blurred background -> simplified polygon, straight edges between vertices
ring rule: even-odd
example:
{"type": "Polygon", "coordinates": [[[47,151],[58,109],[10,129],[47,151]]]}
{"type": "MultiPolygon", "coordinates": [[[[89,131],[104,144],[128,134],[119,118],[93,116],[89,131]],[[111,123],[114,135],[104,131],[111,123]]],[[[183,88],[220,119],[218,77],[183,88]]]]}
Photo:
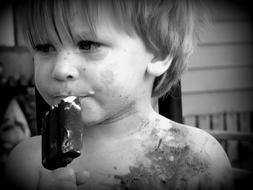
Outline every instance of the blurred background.
{"type": "MultiPolygon", "coordinates": [[[[250,12],[250,4],[243,4],[243,1],[239,2],[233,1],[207,1],[207,6],[211,12],[210,16],[211,22],[200,34],[200,40],[194,53],[191,57],[189,63],[188,70],[184,75],[181,82],[182,86],[182,102],[184,123],[201,128],[205,130],[212,130],[251,133],[253,129],[252,122],[253,100],[253,43],[252,16],[250,12]]],[[[239,143],[230,141],[232,142],[222,143],[233,165],[239,167],[253,169],[252,147],[247,147],[245,141],[245,147],[247,150],[243,155],[238,149],[239,143]]]]}
{"type": "Polygon", "coordinates": [[[248,1],[206,1],[205,3],[210,12],[210,18],[211,22],[200,34],[200,40],[194,53],[191,57],[189,63],[188,70],[184,75],[181,82],[182,88],[182,110],[184,123],[204,129],[210,133],[219,140],[226,152],[231,162],[233,168],[237,189],[251,189],[253,186],[252,177],[253,163],[253,68],[253,35],[252,4],[248,1]]]}
{"type": "MultiPolygon", "coordinates": [[[[249,1],[204,1],[210,16],[210,23],[201,31],[198,44],[194,52],[189,61],[188,69],[183,76],[181,84],[182,117],[185,124],[198,127],[207,131],[220,141],[224,149],[227,153],[233,167],[237,186],[246,188],[245,181],[249,182],[252,178],[251,174],[253,170],[253,50],[253,34],[252,23],[253,19],[251,14],[252,8],[249,1]]],[[[17,15],[15,4],[7,3],[2,3],[0,11],[0,125],[0,163],[3,168],[9,153],[15,145],[24,139],[38,134],[38,130],[36,126],[36,113],[33,76],[33,58],[25,46],[20,32],[19,19],[17,15]]]]}

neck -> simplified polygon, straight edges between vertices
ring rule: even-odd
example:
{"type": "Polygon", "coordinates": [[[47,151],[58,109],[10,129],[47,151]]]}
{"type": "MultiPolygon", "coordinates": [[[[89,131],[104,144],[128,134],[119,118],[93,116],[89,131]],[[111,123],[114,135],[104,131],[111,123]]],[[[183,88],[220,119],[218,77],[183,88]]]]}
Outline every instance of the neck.
{"type": "Polygon", "coordinates": [[[152,108],[150,105],[147,109],[147,106],[146,109],[141,109],[144,111],[137,111],[139,110],[133,111],[128,113],[123,116],[118,116],[121,118],[111,120],[107,122],[108,121],[106,121],[101,124],[95,126],[87,127],[85,130],[86,137],[95,142],[108,142],[117,141],[121,139],[137,133],[145,126],[149,123],[155,119],[156,113],[152,108]]]}

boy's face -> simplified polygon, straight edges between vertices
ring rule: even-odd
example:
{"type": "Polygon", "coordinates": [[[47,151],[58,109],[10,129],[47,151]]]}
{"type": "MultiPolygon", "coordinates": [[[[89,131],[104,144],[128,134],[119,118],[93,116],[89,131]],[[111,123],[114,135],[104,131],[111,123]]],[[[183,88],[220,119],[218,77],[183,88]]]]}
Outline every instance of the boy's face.
{"type": "Polygon", "coordinates": [[[153,55],[146,50],[142,41],[138,36],[130,36],[116,27],[110,20],[110,16],[105,11],[98,20],[96,27],[96,38],[92,35],[88,27],[79,19],[75,18],[71,26],[75,43],[63,39],[62,44],[56,44],[51,42],[43,44],[37,44],[35,55],[35,82],[39,91],[47,102],[52,105],[57,104],[60,100],[66,96],[73,95],[80,97],[82,112],[82,120],[87,125],[92,125],[107,121],[109,122],[121,118],[130,113],[137,112],[150,101],[153,78],[147,75],[146,69],[147,65],[152,59],[153,55]]]}

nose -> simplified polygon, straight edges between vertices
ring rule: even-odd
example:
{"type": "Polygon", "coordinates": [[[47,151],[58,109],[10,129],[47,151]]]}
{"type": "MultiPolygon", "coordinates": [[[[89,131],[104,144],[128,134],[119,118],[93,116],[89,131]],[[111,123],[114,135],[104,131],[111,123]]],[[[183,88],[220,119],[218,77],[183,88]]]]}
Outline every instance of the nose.
{"type": "Polygon", "coordinates": [[[79,76],[78,64],[78,60],[73,53],[66,51],[68,52],[63,52],[59,53],[54,64],[53,70],[52,72],[52,76],[55,80],[62,81],[71,81],[76,80],[79,76]]]}

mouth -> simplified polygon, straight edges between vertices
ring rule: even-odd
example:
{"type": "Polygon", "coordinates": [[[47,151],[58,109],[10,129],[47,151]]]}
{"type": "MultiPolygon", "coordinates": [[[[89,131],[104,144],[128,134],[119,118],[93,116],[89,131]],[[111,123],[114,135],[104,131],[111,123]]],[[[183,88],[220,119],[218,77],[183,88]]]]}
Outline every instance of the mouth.
{"type": "Polygon", "coordinates": [[[69,95],[62,94],[56,95],[54,96],[55,100],[55,104],[53,105],[57,106],[61,101],[72,103],[70,102],[73,102],[77,97],[79,101],[82,99],[90,97],[94,95],[95,94],[94,91],[90,91],[90,92],[83,94],[78,94],[80,95],[74,94],[67,94],[69,95]]]}
{"type": "Polygon", "coordinates": [[[59,96],[55,96],[55,99],[59,101],[63,100],[65,102],[69,102],[69,103],[76,99],[77,97],[78,99],[90,97],[90,95],[70,95],[66,96],[60,95],[59,96]]]}
{"type": "Polygon", "coordinates": [[[80,97],[76,96],[72,96],[74,95],[70,96],[61,96],[57,97],[56,103],[50,108],[52,109],[57,108],[60,104],[64,103],[66,105],[64,109],[68,109],[71,107],[69,106],[74,106],[76,109],[81,110],[80,103],[80,97]]]}

